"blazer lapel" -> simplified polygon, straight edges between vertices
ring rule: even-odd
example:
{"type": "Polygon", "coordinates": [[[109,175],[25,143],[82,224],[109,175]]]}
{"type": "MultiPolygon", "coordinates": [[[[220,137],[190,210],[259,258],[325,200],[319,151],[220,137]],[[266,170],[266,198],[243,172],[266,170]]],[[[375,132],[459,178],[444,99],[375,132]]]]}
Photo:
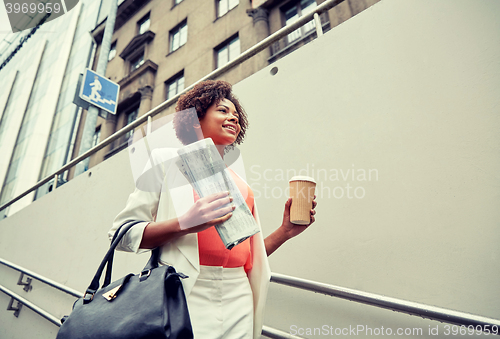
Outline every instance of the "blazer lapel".
{"type": "MultiPolygon", "coordinates": [[[[194,203],[194,196],[192,187],[180,171],[176,168],[169,173],[176,184],[170,191],[171,202],[175,210],[174,212],[176,216],[180,216],[186,213],[191,208],[194,203]],[[177,184],[183,182],[183,184],[179,185],[177,184]]],[[[182,237],[173,242],[173,243],[186,258],[195,269],[199,272],[199,259],[197,235],[195,234],[189,234],[182,237]]]]}

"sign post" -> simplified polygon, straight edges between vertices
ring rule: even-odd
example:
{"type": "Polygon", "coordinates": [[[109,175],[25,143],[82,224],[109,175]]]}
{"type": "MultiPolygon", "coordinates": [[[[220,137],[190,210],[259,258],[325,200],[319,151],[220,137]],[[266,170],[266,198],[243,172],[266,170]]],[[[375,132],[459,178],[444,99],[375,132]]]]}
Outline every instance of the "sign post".
{"type": "MultiPolygon", "coordinates": [[[[86,86],[82,84],[82,88],[89,87],[91,92],[88,95],[92,103],[87,112],[79,151],[79,155],[83,154],[91,148],[97,120],[99,109],[94,105],[99,102],[99,94],[102,97],[103,82],[99,79],[107,79],[104,77],[97,78],[98,82],[95,82],[96,78],[95,78],[86,86]]],[[[111,45],[112,37],[116,20],[117,6],[118,0],[111,0],[109,12],[106,22],[97,67],[97,75],[105,75],[107,66],[109,53],[111,45]]],[[[88,169],[89,157],[77,164],[75,172],[75,177],[84,172],[88,169]]],[[[114,104],[116,107],[116,98],[114,104]]]]}
{"type": "Polygon", "coordinates": [[[79,95],[81,99],[110,113],[116,114],[119,90],[120,86],[106,78],[89,69],[86,69],[83,79],[80,93],[79,95]]]}

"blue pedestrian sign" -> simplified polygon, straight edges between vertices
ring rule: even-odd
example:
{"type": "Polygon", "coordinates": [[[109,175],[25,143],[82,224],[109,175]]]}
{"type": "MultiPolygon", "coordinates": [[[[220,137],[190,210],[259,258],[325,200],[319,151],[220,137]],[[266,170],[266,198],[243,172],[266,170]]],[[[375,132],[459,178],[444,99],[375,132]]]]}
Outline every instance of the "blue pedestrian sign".
{"type": "Polygon", "coordinates": [[[89,69],[86,69],[81,87],[80,98],[88,102],[93,105],[113,114],[117,114],[116,113],[119,90],[119,85],[100,75],[89,69]]]}

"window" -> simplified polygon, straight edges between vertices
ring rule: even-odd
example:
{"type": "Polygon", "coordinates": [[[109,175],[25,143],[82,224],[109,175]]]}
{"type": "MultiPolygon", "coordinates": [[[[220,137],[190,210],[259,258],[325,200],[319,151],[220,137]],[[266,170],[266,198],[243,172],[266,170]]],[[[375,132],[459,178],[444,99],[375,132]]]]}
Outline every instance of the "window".
{"type": "Polygon", "coordinates": [[[166,82],[166,88],[167,92],[166,99],[170,99],[176,95],[184,90],[184,76],[183,72],[182,72],[166,82]]]}
{"type": "Polygon", "coordinates": [[[116,42],[117,41],[113,42],[110,48],[110,50],[108,56],[108,61],[112,60],[116,55],[116,42]]]}
{"type": "MultiPolygon", "coordinates": [[[[292,7],[284,11],[286,25],[290,25],[301,17],[309,13],[315,9],[317,5],[315,0],[301,0],[292,7]]],[[[288,44],[304,36],[310,31],[315,29],[315,24],[313,19],[303,26],[291,33],[287,35],[288,44]]]]}
{"type": "Polygon", "coordinates": [[[101,130],[101,126],[98,126],[95,130],[93,137],[92,144],[91,148],[92,147],[96,146],[99,142],[100,140],[101,130]]]}
{"type": "Polygon", "coordinates": [[[217,57],[216,62],[216,68],[219,68],[223,66],[240,55],[240,44],[239,37],[237,36],[234,38],[229,40],[221,46],[216,50],[217,57]]]}
{"type": "Polygon", "coordinates": [[[187,42],[187,32],[188,30],[187,21],[185,21],[179,25],[172,30],[171,29],[170,36],[170,52],[172,52],[176,50],[182,46],[187,42]]]}
{"type": "Polygon", "coordinates": [[[138,56],[134,58],[130,61],[130,72],[132,72],[141,66],[144,62],[144,52],[138,56]]]}
{"type": "Polygon", "coordinates": [[[150,24],[150,17],[149,12],[146,16],[141,19],[138,23],[138,34],[140,35],[144,33],[149,30],[150,24]]]}
{"type": "Polygon", "coordinates": [[[238,5],[239,1],[240,0],[217,0],[218,17],[222,17],[224,15],[229,11],[238,5]]]}
{"type": "MultiPolygon", "coordinates": [[[[124,127],[136,120],[138,113],[139,108],[136,109],[127,113],[126,115],[126,119],[124,127]]],[[[134,131],[135,130],[130,130],[126,135],[125,139],[127,140],[133,135],[134,131]]]]}

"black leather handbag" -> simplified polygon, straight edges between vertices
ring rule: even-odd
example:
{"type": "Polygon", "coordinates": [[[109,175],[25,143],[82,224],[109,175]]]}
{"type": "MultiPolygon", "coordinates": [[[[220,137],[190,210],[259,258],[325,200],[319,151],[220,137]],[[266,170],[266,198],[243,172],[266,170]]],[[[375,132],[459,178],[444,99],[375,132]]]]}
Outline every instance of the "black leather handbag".
{"type": "Polygon", "coordinates": [[[192,339],[193,335],[185,295],[180,278],[187,278],[181,273],[176,272],[173,266],[159,266],[158,261],[160,252],[159,248],[154,249],[148,262],[139,275],[130,274],[110,284],[114,251],[124,234],[138,222],[134,222],[121,227],[116,233],[109,249],[84,296],[75,302],[71,314],[61,320],[62,324],[57,335],[56,339],[161,339],[169,338],[192,339]],[[104,266],[108,266],[102,288],[98,289],[104,266]]]}

